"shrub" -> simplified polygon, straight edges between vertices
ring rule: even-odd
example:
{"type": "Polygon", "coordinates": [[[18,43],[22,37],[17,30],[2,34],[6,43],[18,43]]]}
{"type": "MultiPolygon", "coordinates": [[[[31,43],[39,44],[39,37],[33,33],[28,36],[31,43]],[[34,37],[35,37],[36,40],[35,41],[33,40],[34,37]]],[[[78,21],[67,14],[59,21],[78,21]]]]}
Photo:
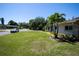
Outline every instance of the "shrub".
{"type": "Polygon", "coordinates": [[[79,41],[79,37],[75,35],[61,35],[60,37],[60,41],[72,42],[79,41]]]}
{"type": "Polygon", "coordinates": [[[57,37],[58,35],[58,34],[54,32],[54,36],[55,38],[59,38],[57,37]]]}

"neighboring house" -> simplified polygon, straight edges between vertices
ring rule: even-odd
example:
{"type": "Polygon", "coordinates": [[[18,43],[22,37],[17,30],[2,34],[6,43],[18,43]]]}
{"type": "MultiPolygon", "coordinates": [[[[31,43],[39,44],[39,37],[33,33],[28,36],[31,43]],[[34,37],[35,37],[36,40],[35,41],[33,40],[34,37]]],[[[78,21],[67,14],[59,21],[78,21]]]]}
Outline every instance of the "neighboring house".
{"type": "Polygon", "coordinates": [[[18,28],[18,26],[14,25],[6,25],[7,28],[18,28]]]}
{"type": "Polygon", "coordinates": [[[59,28],[58,32],[64,34],[68,34],[79,35],[79,17],[75,18],[71,20],[65,21],[58,24],[58,30],[59,28]]]}
{"type": "Polygon", "coordinates": [[[18,26],[10,25],[4,25],[3,27],[1,23],[0,25],[0,29],[7,29],[14,28],[18,28],[18,26]]]}

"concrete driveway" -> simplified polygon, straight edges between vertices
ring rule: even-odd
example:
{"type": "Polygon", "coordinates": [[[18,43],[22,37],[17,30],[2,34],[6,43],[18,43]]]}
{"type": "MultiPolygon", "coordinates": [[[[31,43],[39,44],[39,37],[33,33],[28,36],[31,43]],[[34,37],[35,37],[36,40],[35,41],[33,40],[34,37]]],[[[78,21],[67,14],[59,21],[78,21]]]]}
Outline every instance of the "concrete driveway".
{"type": "Polygon", "coordinates": [[[6,32],[0,32],[0,36],[10,34],[10,32],[8,31],[6,32]]]}

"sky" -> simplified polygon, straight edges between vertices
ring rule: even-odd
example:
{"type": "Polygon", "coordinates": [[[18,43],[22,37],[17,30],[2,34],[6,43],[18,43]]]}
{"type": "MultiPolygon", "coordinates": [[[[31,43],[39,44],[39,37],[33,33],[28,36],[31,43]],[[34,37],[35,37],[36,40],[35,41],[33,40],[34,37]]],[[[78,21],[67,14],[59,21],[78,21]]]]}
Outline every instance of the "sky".
{"type": "Polygon", "coordinates": [[[11,3],[0,3],[0,17],[3,17],[5,21],[5,25],[6,24],[11,20],[13,20],[19,23],[20,22],[28,22],[29,20],[39,16],[42,17],[46,18],[45,19],[52,14],[56,12],[61,13],[62,13],[66,14],[65,18],[67,19],[71,19],[74,15],[74,17],[78,17],[79,15],[79,4],[77,3],[13,3],[15,4],[11,3]]]}

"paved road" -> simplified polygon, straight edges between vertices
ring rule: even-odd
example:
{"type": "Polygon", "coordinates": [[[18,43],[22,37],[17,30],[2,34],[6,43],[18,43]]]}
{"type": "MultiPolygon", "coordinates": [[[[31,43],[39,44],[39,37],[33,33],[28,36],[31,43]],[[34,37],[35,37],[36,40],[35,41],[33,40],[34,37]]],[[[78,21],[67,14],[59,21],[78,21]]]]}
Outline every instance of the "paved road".
{"type": "MultiPolygon", "coordinates": [[[[5,32],[0,32],[0,36],[4,35],[11,34],[9,29],[5,30],[5,32]]],[[[19,32],[28,31],[28,29],[20,29],[19,32]]]]}
{"type": "Polygon", "coordinates": [[[0,32],[0,36],[10,34],[10,32],[8,31],[6,32],[0,32]]]}

